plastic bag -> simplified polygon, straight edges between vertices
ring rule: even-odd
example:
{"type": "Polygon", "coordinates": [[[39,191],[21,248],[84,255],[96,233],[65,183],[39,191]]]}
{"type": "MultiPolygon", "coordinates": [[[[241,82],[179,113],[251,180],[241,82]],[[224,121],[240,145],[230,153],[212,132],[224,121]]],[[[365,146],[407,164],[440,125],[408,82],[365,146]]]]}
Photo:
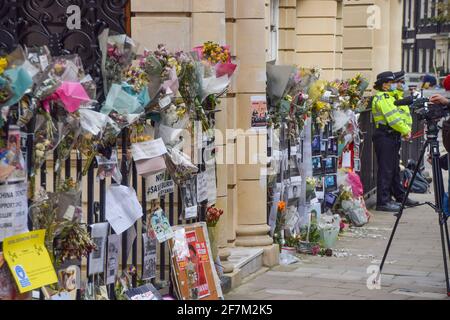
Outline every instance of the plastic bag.
{"type": "Polygon", "coordinates": [[[357,200],[354,199],[350,200],[343,200],[341,203],[342,208],[354,226],[359,227],[361,227],[368,223],[368,217],[366,213],[365,206],[362,206],[360,200],[357,200]]]}
{"type": "Polygon", "coordinates": [[[97,164],[98,164],[97,177],[99,180],[103,180],[107,178],[107,177],[111,177],[116,183],[121,184],[122,181],[122,177],[119,166],[117,154],[117,150],[113,150],[110,159],[103,156],[96,156],[97,164]]]}

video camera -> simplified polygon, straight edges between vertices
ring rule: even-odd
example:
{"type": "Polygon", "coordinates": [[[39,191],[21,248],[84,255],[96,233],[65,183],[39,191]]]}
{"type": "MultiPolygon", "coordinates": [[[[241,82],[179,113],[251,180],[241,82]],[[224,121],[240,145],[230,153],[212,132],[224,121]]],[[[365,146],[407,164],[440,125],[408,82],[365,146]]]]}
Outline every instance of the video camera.
{"type": "Polygon", "coordinates": [[[412,97],[407,97],[409,98],[402,99],[395,102],[395,106],[409,106],[412,111],[418,115],[419,120],[432,121],[438,120],[446,117],[450,115],[450,110],[448,106],[444,105],[431,104],[429,98],[419,98],[415,99],[412,97]]]}

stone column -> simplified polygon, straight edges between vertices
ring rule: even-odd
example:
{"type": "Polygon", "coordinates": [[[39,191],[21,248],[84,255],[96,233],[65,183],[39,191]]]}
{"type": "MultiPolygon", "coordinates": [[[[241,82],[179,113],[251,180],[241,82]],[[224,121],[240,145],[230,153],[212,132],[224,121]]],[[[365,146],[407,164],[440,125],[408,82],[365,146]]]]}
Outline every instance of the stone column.
{"type": "Polygon", "coordinates": [[[236,150],[237,166],[237,192],[238,214],[235,245],[247,247],[260,246],[265,247],[264,264],[270,266],[278,264],[278,247],[273,245],[273,239],[268,235],[269,229],[267,222],[267,199],[266,180],[261,181],[261,168],[266,166],[258,163],[258,154],[267,155],[267,141],[263,141],[258,147],[257,134],[251,130],[251,96],[265,96],[266,86],[266,53],[267,45],[264,40],[267,34],[266,23],[267,8],[269,8],[269,0],[238,0],[234,3],[236,8],[235,19],[236,53],[240,66],[237,81],[236,92],[237,112],[237,126],[239,131],[236,135],[237,146],[236,150]]]}
{"type": "Polygon", "coordinates": [[[391,71],[396,72],[402,70],[402,32],[403,24],[402,26],[403,8],[403,0],[393,0],[389,1],[390,7],[389,13],[390,17],[389,32],[390,30],[390,42],[389,63],[391,71]]]}
{"type": "Polygon", "coordinates": [[[296,64],[303,67],[320,67],[322,70],[321,79],[330,80],[334,80],[342,75],[342,55],[339,38],[342,34],[341,24],[339,21],[341,13],[340,7],[341,5],[337,0],[297,0],[297,16],[296,37],[295,60],[296,64]]]}
{"type": "MultiPolygon", "coordinates": [[[[207,41],[213,41],[223,45],[226,41],[225,6],[225,0],[192,0],[192,42],[194,47],[201,45],[207,41]]],[[[216,207],[224,210],[224,214],[217,225],[219,238],[218,240],[219,254],[224,271],[228,273],[233,271],[233,267],[227,260],[230,254],[226,235],[228,217],[231,213],[228,209],[228,172],[226,163],[218,159],[217,167],[217,198],[216,207]]],[[[223,138],[228,127],[227,99],[223,98],[217,109],[221,111],[216,114],[216,128],[217,132],[216,147],[219,151],[219,155],[223,155],[226,148],[226,142],[223,138]]]]}
{"type": "Polygon", "coordinates": [[[366,77],[372,84],[374,80],[373,61],[374,57],[372,53],[373,50],[374,34],[373,30],[368,27],[369,12],[374,8],[372,7],[374,1],[364,1],[362,4],[354,1],[344,0],[343,17],[344,32],[343,41],[343,78],[350,78],[359,73],[366,77]]]}
{"type": "Polygon", "coordinates": [[[279,57],[277,63],[284,65],[295,64],[295,54],[296,22],[296,0],[280,0],[279,11],[279,57]]]}

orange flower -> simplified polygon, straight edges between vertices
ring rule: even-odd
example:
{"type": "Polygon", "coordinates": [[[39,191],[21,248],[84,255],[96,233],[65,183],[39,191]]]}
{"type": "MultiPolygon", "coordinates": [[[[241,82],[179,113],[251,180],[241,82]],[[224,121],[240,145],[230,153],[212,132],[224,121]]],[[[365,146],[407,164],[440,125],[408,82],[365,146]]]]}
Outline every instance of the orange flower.
{"type": "Polygon", "coordinates": [[[284,212],[286,208],[286,203],[284,201],[280,201],[279,203],[278,201],[278,211],[280,212],[284,212]]]}

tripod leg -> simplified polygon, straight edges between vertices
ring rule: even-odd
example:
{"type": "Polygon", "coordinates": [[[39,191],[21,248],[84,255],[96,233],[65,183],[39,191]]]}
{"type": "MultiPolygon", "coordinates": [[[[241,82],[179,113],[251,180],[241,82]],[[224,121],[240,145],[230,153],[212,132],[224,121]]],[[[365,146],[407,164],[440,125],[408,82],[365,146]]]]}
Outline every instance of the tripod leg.
{"type": "Polygon", "coordinates": [[[447,259],[447,249],[449,249],[450,251],[450,248],[447,247],[448,243],[448,231],[446,222],[443,222],[442,218],[442,214],[440,214],[439,217],[439,222],[441,238],[441,242],[443,254],[444,268],[445,276],[446,280],[447,294],[450,298],[450,286],[449,275],[447,259]],[[445,239],[444,232],[444,224],[446,228],[445,234],[447,239],[445,239]]]}
{"type": "Polygon", "coordinates": [[[428,145],[428,141],[423,147],[418,161],[411,180],[409,183],[406,193],[403,200],[402,205],[399,211],[396,215],[397,219],[396,220],[391,234],[385,251],[379,268],[378,281],[382,271],[389,251],[399,223],[401,218],[408,198],[414,181],[420,169],[420,166],[423,161],[428,145]]]}

